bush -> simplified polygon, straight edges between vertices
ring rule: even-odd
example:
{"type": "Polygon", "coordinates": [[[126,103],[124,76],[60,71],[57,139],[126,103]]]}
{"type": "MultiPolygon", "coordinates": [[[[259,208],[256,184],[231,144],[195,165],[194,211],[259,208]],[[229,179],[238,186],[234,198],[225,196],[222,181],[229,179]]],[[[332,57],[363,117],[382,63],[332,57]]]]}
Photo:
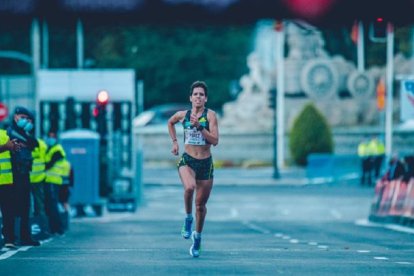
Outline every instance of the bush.
{"type": "Polygon", "coordinates": [[[325,118],[312,103],[308,103],[304,108],[297,118],[295,120],[290,134],[289,147],[293,161],[298,165],[305,166],[307,162],[307,156],[312,153],[333,153],[333,142],[331,130],[325,118]]]}

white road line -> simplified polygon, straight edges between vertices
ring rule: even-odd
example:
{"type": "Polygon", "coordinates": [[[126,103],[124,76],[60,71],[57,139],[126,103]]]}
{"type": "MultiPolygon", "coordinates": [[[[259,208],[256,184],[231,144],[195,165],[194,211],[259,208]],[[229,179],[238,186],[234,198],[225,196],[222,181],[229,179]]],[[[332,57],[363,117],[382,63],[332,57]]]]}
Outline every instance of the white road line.
{"type": "Polygon", "coordinates": [[[295,239],[291,239],[290,242],[290,243],[294,243],[295,244],[299,243],[299,240],[295,239]]]}
{"type": "Polygon", "coordinates": [[[315,246],[319,244],[316,242],[311,241],[311,242],[308,243],[308,245],[314,245],[315,246]]]}
{"type": "Polygon", "coordinates": [[[281,238],[283,235],[284,237],[283,233],[277,233],[273,235],[276,237],[281,238]]]}
{"type": "Polygon", "coordinates": [[[282,236],[282,239],[286,239],[284,240],[290,239],[290,236],[286,235],[282,236]]]}
{"type": "Polygon", "coordinates": [[[0,260],[4,260],[14,255],[19,251],[17,250],[12,250],[8,251],[0,255],[0,260]]]}
{"type": "Polygon", "coordinates": [[[369,253],[372,251],[368,250],[359,250],[356,252],[361,253],[369,253]]]}
{"type": "Polygon", "coordinates": [[[265,234],[270,234],[270,231],[269,230],[256,225],[246,221],[245,221],[241,223],[245,224],[244,225],[251,229],[259,232],[265,234]]]}
{"type": "Polygon", "coordinates": [[[318,245],[318,248],[322,249],[326,249],[329,247],[325,245],[318,245]]]}
{"type": "Polygon", "coordinates": [[[378,257],[374,257],[374,259],[379,260],[387,260],[390,258],[380,256],[378,257]]]}
{"type": "Polygon", "coordinates": [[[396,231],[400,232],[411,233],[409,234],[414,234],[414,229],[412,229],[412,228],[394,224],[387,224],[375,223],[371,222],[366,219],[359,219],[361,220],[356,220],[355,223],[356,225],[370,227],[381,227],[396,231]]]}
{"type": "Polygon", "coordinates": [[[291,213],[290,212],[288,209],[285,209],[281,211],[282,215],[287,216],[291,213]]]}
{"type": "Polygon", "coordinates": [[[235,218],[239,217],[239,213],[237,209],[236,208],[232,208],[230,211],[230,216],[231,218],[235,218]]]}
{"type": "Polygon", "coordinates": [[[402,261],[400,262],[394,262],[397,264],[406,265],[410,265],[413,263],[409,262],[402,261]]]}
{"type": "Polygon", "coordinates": [[[337,210],[336,209],[332,209],[330,212],[332,216],[336,219],[341,219],[343,217],[341,213],[337,210]]]}

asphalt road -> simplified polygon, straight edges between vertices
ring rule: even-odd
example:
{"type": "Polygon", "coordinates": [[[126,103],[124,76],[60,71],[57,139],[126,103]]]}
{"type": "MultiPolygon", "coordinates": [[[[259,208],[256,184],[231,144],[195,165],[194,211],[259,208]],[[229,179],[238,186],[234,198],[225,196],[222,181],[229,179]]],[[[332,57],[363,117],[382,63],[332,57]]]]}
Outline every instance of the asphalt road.
{"type": "Polygon", "coordinates": [[[110,213],[98,218],[72,219],[70,232],[61,237],[56,237],[37,248],[25,247],[16,252],[2,251],[0,257],[0,275],[276,275],[280,274],[295,275],[414,275],[414,231],[404,228],[399,231],[366,222],[373,193],[372,188],[361,188],[352,183],[334,183],[318,185],[292,186],[215,186],[209,202],[200,258],[194,259],[188,253],[191,242],[180,237],[180,230],[183,219],[182,190],[181,186],[145,186],[145,202],[136,213],[110,213]]]}

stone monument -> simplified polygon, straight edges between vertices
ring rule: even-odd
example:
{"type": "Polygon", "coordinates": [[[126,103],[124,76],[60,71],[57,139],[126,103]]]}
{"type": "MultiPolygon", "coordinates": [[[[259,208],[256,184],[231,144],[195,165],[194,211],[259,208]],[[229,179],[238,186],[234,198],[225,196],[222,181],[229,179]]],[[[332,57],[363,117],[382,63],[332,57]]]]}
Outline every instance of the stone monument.
{"type": "MultiPolygon", "coordinates": [[[[285,96],[284,100],[285,112],[285,125],[288,131],[292,125],[294,120],[307,102],[313,102],[324,115],[331,126],[371,125],[378,122],[380,117],[376,108],[375,91],[376,84],[381,76],[385,76],[385,68],[374,67],[360,73],[353,62],[345,60],[341,55],[330,56],[324,47],[325,43],[320,30],[303,22],[290,21],[285,23],[286,44],[288,51],[284,61],[285,75],[285,96]],[[340,93],[345,91],[350,96],[341,98],[340,93]]],[[[220,123],[225,128],[231,129],[235,128],[253,132],[258,131],[266,131],[271,129],[273,112],[269,107],[269,90],[276,87],[276,79],[277,73],[273,56],[275,34],[271,24],[261,24],[257,31],[256,48],[247,56],[248,73],[240,78],[240,85],[242,89],[236,100],[225,104],[223,108],[223,116],[220,123]]],[[[413,66],[413,62],[398,54],[395,58],[395,74],[408,74],[413,66]]],[[[395,100],[394,110],[398,111],[399,103],[395,100]]]]}

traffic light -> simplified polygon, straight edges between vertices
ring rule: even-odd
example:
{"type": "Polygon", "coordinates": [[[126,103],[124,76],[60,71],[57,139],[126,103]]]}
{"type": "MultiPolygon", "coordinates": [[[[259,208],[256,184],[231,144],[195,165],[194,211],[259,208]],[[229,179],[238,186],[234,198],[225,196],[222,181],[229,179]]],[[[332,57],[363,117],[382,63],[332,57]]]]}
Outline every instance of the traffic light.
{"type": "Polygon", "coordinates": [[[107,105],[109,101],[109,94],[106,90],[102,90],[98,92],[96,100],[96,106],[93,111],[93,114],[97,121],[98,131],[101,135],[105,135],[107,132],[107,121],[106,117],[107,109],[107,105]]]}
{"type": "Polygon", "coordinates": [[[386,42],[387,36],[387,28],[388,22],[382,17],[378,17],[371,23],[370,27],[369,36],[372,42],[386,42]]]}
{"type": "Polygon", "coordinates": [[[276,109],[276,97],[277,93],[275,88],[273,88],[269,90],[269,98],[268,107],[272,109],[276,109]]]}
{"type": "Polygon", "coordinates": [[[93,111],[94,118],[102,115],[102,113],[106,113],[106,107],[109,101],[109,94],[106,90],[102,90],[98,92],[96,100],[96,106],[93,111]]]}

